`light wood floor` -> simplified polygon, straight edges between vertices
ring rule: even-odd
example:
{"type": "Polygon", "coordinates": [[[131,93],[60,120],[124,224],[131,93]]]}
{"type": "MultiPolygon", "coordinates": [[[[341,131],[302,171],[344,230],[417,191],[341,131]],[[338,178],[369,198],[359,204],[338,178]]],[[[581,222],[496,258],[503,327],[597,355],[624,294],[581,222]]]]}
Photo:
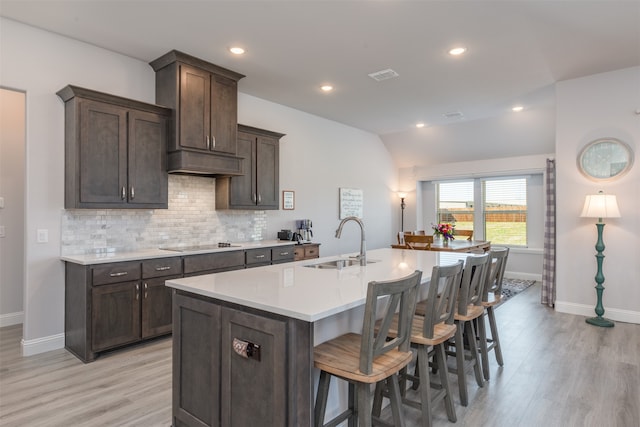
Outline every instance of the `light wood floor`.
{"type": "MultiPolygon", "coordinates": [[[[456,405],[458,420],[456,424],[448,423],[443,405],[438,405],[434,426],[545,426],[640,427],[640,325],[617,323],[613,329],[598,328],[585,323],[583,317],[559,314],[539,304],[539,283],[511,299],[497,310],[505,361],[505,366],[499,369],[492,352],[491,381],[480,390],[469,376],[470,405],[466,408],[456,405]]],[[[131,426],[142,427],[169,426],[171,415],[171,340],[165,339],[101,356],[94,363],[84,364],[63,349],[25,358],[20,355],[21,326],[0,328],[0,426],[32,427],[43,426],[131,426]]],[[[411,427],[420,425],[418,411],[407,407],[405,412],[411,427]]],[[[458,402],[456,382],[452,376],[452,385],[458,402]]]]}

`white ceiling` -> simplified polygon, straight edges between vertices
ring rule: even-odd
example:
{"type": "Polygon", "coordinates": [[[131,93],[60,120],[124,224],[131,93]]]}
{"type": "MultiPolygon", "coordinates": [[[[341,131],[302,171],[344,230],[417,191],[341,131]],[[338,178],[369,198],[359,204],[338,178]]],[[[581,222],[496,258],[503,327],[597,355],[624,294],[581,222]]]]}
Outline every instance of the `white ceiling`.
{"type": "Polygon", "coordinates": [[[0,15],[149,62],[174,48],[246,75],[239,83],[239,91],[381,135],[399,164],[411,164],[411,146],[419,146],[429,132],[417,133],[414,124],[420,120],[433,128],[453,123],[461,124],[479,119],[499,120],[516,104],[522,104],[526,111],[543,116],[554,106],[554,82],[640,65],[640,0],[630,1],[524,1],[415,1],[393,0],[365,1],[336,0],[189,1],[163,0],[116,1],[0,0],[0,15]],[[373,81],[367,74],[390,68],[396,71],[400,77],[380,82],[373,81]],[[451,57],[446,50],[457,45],[468,47],[468,53],[461,57],[451,57]],[[232,56],[226,48],[234,45],[244,46],[248,52],[242,57],[232,56]],[[319,85],[330,82],[336,89],[330,94],[321,93],[319,85]],[[446,119],[443,113],[462,111],[464,119],[446,119]]]}

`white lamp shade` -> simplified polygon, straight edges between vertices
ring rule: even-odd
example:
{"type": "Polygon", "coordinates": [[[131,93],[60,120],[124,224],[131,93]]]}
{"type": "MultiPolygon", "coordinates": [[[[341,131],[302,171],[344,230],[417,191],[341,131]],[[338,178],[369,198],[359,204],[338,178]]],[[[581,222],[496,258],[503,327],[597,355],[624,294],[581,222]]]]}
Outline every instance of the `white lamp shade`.
{"type": "Polygon", "coordinates": [[[586,195],[585,202],[581,215],[581,217],[597,218],[617,218],[621,216],[620,213],[615,195],[607,195],[600,193],[602,194],[586,195]]]}

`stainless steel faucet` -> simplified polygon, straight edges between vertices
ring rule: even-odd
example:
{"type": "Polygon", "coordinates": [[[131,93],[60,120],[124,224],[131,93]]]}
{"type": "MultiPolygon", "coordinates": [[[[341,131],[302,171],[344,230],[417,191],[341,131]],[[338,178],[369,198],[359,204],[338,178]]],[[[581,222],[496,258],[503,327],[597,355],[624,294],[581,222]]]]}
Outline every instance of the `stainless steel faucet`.
{"type": "Polygon", "coordinates": [[[353,221],[357,222],[360,227],[361,231],[361,237],[360,254],[358,257],[361,266],[366,266],[367,262],[366,257],[366,246],[364,225],[361,219],[354,216],[350,216],[345,218],[341,221],[337,230],[336,229],[335,237],[340,238],[344,224],[349,221],[353,221]]]}

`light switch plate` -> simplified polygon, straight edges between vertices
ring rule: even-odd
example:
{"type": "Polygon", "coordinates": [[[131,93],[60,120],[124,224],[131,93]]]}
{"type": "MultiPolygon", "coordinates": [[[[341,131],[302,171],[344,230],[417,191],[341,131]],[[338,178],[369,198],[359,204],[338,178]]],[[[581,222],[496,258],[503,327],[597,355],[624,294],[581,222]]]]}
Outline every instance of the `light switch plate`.
{"type": "Polygon", "coordinates": [[[0,226],[0,238],[2,238],[6,236],[5,231],[5,226],[0,226]]]}
{"type": "Polygon", "coordinates": [[[37,242],[40,243],[47,243],[48,241],[48,229],[38,229],[37,232],[37,242]]]}

